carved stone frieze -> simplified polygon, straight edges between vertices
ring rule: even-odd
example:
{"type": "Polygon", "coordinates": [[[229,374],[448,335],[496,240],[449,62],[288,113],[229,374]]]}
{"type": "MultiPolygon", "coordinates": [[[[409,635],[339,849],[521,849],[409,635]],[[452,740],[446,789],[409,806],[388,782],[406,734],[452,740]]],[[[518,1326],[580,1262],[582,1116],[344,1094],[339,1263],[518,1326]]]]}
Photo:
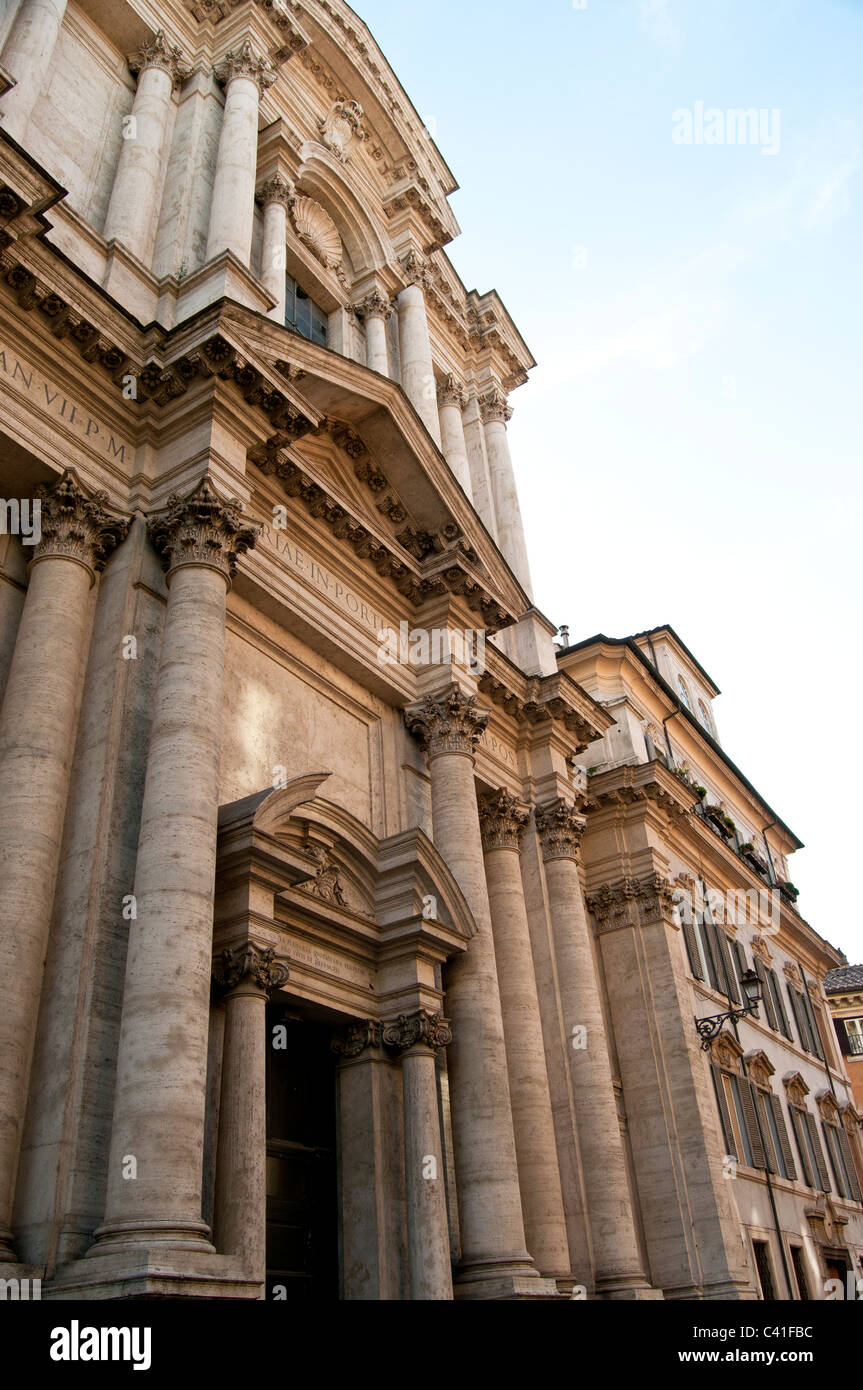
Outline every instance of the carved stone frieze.
{"type": "Polygon", "coordinates": [[[449,374],[438,384],[437,393],[439,406],[454,406],[461,411],[467,406],[468,398],[466,390],[453,374],[449,374]]]}
{"type": "Polygon", "coordinates": [[[448,1021],[441,1013],[433,1014],[425,1009],[409,1015],[401,1014],[397,1020],[384,1026],[382,1036],[384,1045],[403,1052],[421,1043],[432,1049],[448,1046],[452,1039],[452,1031],[448,1021]]]}
{"type": "Polygon", "coordinates": [[[587,904],[596,919],[599,933],[630,926],[647,926],[663,921],[673,925],[674,888],[661,874],[651,874],[642,879],[627,877],[613,884],[604,883],[597,892],[587,898],[587,904]]]}
{"type": "Polygon", "coordinates": [[[343,906],[347,906],[341,885],[340,872],[337,865],[333,862],[327,849],[320,845],[308,845],[305,852],[317,866],[315,878],[311,883],[302,885],[303,889],[328,902],[343,906]]]}
{"type": "Polygon", "coordinates": [[[246,38],[237,48],[228,52],[213,68],[213,73],[217,81],[227,87],[234,78],[246,78],[255,82],[261,94],[276,81],[276,73],[269,58],[257,52],[250,39],[246,38]]]}
{"type": "Polygon", "coordinates": [[[348,1027],[342,1035],[334,1039],[331,1045],[332,1051],[346,1058],[352,1059],[358,1057],[368,1049],[379,1049],[382,1044],[383,1025],[379,1021],[369,1019],[356,1022],[348,1027]]]}
{"type": "Polygon", "coordinates": [[[256,201],[262,206],[273,203],[279,203],[287,207],[294,195],[294,186],[291,180],[284,178],[281,174],[277,173],[262,184],[256,193],[256,201]]]}
{"type": "Polygon", "coordinates": [[[498,422],[506,425],[512,417],[513,410],[508,404],[506,395],[496,387],[479,397],[479,403],[481,415],[484,424],[498,422]]]}
{"type": "Polygon", "coordinates": [[[179,88],[190,74],[190,69],[183,64],[181,50],[175,45],[169,43],[163,31],[159,30],[154,34],[153,38],[143,43],[135,53],[128,56],[127,61],[130,71],[139,76],[148,69],[157,68],[166,72],[171,79],[173,88],[179,88]]]}
{"type": "Polygon", "coordinates": [[[177,493],[170,494],[166,511],[150,521],[150,532],[153,542],[163,559],[163,567],[168,574],[183,565],[198,565],[216,569],[228,580],[234,577],[239,556],[253,547],[259,533],[257,529],[242,523],[242,505],[238,499],[221,499],[206,476],[185,497],[177,493]]]}
{"type": "Polygon", "coordinates": [[[248,981],[264,994],[268,994],[286,982],[289,977],[289,968],[275,958],[275,949],[271,947],[263,948],[250,941],[240,948],[225,948],[213,963],[213,979],[219,989],[229,991],[248,981]]]}
{"type": "Polygon", "coordinates": [[[536,808],[535,815],[536,828],[539,836],[544,862],[555,859],[577,859],[579,850],[587,819],[561,797],[551,802],[536,808]]]}
{"type": "Polygon", "coordinates": [[[67,468],[56,482],[39,485],[34,492],[34,498],[39,501],[41,536],[33,551],[33,561],[52,556],[62,556],[77,561],[90,571],[92,576],[101,571],[111,553],[123,540],[128,532],[131,519],[111,512],[107,491],[90,492],[82,486],[73,470],[67,468]]]}
{"type": "Polygon", "coordinates": [[[519,851],[530,816],[529,808],[510,795],[503,787],[495,792],[481,797],[479,801],[479,814],[483,848],[485,852],[500,849],[519,851]]]}
{"type": "Polygon", "coordinates": [[[454,687],[442,696],[427,696],[422,703],[405,710],[405,722],[410,733],[417,739],[430,758],[447,753],[466,754],[472,756],[489,720],[489,712],[477,706],[475,696],[465,696],[458,688],[454,687]]]}

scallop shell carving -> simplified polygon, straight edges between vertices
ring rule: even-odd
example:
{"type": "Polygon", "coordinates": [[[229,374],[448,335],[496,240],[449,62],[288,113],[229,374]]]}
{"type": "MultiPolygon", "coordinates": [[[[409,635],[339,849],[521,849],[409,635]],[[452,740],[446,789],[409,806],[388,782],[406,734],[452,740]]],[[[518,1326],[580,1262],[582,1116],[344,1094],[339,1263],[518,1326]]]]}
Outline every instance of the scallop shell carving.
{"type": "Polygon", "coordinates": [[[305,197],[297,197],[292,204],[292,218],[298,237],[326,267],[334,269],[341,264],[343,253],[341,241],[335,223],[323,207],[312,199],[305,197]]]}

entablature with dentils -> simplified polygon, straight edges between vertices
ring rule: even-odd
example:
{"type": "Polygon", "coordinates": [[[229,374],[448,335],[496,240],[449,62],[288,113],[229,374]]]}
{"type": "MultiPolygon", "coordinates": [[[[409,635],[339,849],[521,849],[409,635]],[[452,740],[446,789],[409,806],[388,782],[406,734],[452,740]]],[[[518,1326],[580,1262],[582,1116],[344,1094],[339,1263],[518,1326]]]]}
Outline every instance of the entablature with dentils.
{"type": "Polygon", "coordinates": [[[479,678],[479,690],[518,724],[534,726],[544,721],[557,722],[566,732],[575,755],[604,735],[613,722],[601,707],[579,686],[563,673],[541,676],[526,676],[495,648],[486,647],[486,668],[479,678]]]}

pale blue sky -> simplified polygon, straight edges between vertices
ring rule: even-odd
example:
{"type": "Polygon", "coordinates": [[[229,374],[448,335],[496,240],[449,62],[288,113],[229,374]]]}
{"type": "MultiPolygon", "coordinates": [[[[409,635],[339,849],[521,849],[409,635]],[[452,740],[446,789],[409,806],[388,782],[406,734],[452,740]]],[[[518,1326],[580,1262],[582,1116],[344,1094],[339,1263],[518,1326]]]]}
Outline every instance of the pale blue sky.
{"type": "Polygon", "coordinates": [[[856,881],[860,847],[860,474],[861,176],[863,1],[855,0],[589,0],[582,10],[569,1],[431,0],[420,8],[393,0],[357,0],[356,9],[371,29],[462,186],[451,202],[464,233],[447,251],[469,289],[498,289],[540,365],[515,396],[511,435],[538,605],[577,640],[599,631],[618,636],[670,621],[724,691],[714,707],[724,747],[807,847],[790,861],[804,917],[854,961],[863,960],[863,932],[856,881]],[[673,112],[705,108],[754,108],[779,113],[764,130],[776,153],[752,145],[678,144],[672,140],[673,112]]]}

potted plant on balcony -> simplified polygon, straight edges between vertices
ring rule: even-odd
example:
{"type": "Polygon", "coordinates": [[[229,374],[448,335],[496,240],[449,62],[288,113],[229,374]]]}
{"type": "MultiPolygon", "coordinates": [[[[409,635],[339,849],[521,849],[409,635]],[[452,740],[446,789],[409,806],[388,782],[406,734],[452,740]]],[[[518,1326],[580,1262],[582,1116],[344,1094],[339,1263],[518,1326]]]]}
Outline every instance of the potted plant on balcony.
{"type": "Polygon", "coordinates": [[[792,904],[796,904],[797,899],[799,895],[799,891],[794,884],[786,880],[779,880],[777,885],[781,896],[792,904]]]}

